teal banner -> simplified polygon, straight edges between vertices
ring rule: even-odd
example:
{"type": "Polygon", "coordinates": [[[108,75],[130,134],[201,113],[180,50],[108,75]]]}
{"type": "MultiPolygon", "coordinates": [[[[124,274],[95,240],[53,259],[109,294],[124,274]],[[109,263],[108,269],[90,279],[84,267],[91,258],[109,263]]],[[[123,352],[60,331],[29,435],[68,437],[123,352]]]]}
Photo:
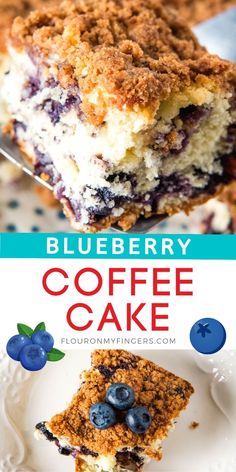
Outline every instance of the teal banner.
{"type": "Polygon", "coordinates": [[[42,233],[38,234],[26,233],[0,233],[0,258],[73,258],[84,259],[88,258],[95,259],[155,259],[218,260],[236,260],[236,235],[200,235],[182,234],[176,235],[168,234],[164,235],[152,234],[148,235],[126,234],[108,234],[90,235],[55,233],[42,233]]]}

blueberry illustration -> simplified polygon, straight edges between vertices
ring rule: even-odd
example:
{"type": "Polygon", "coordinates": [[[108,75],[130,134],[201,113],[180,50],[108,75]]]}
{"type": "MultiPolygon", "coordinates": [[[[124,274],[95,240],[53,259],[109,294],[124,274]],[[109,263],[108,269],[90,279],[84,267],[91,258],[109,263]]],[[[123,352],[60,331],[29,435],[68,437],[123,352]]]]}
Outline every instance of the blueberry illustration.
{"type": "Polygon", "coordinates": [[[20,361],[22,366],[26,369],[30,371],[37,371],[43,368],[45,365],[47,361],[47,355],[45,350],[40,346],[36,344],[31,343],[23,348],[20,353],[20,361]]]}
{"type": "Polygon", "coordinates": [[[46,352],[50,352],[52,349],[54,345],[54,340],[50,333],[49,333],[46,331],[38,331],[34,333],[33,334],[31,338],[33,344],[37,344],[41,346],[46,352]]]}
{"type": "Polygon", "coordinates": [[[146,407],[138,406],[133,408],[132,408],[127,412],[126,419],[126,423],[127,425],[131,430],[132,431],[137,434],[142,434],[146,432],[150,425],[152,421],[151,415],[150,414],[146,407]]]}
{"type": "Polygon", "coordinates": [[[106,403],[98,403],[91,406],[89,414],[90,420],[94,427],[98,429],[103,430],[108,428],[112,426],[116,423],[116,414],[112,406],[106,403]]]}
{"type": "Polygon", "coordinates": [[[7,344],[6,349],[9,356],[13,359],[17,361],[19,360],[20,353],[23,347],[28,345],[31,344],[31,339],[27,336],[22,335],[18,334],[10,338],[10,339],[7,344]]]}
{"type": "Polygon", "coordinates": [[[130,408],[133,404],[135,400],[135,396],[134,391],[131,387],[125,384],[121,383],[113,383],[108,389],[106,395],[106,401],[112,405],[115,408],[119,410],[125,410],[130,408]]]}
{"type": "Polygon", "coordinates": [[[203,354],[213,354],[217,352],[224,346],[226,339],[226,332],[224,327],[218,320],[211,318],[203,318],[196,322],[192,327],[190,333],[190,340],[194,349],[203,354]]]}

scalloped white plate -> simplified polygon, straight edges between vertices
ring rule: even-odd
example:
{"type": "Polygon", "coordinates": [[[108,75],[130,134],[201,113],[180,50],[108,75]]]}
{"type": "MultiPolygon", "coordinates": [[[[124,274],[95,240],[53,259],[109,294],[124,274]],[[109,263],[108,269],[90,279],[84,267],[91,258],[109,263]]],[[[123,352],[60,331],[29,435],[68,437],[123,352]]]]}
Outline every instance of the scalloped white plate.
{"type": "MultiPolygon", "coordinates": [[[[164,443],[164,456],[162,461],[158,463],[152,462],[146,467],[145,472],[236,472],[236,400],[235,396],[236,386],[236,351],[230,352],[223,351],[214,357],[201,357],[190,351],[146,351],[145,356],[159,363],[164,367],[192,382],[195,392],[188,408],[181,416],[175,429],[164,443]],[[193,421],[199,422],[199,427],[193,431],[189,427],[193,421]]],[[[33,434],[35,424],[64,409],[78,387],[79,373],[90,366],[90,352],[67,351],[65,358],[60,362],[48,365],[39,373],[30,374],[22,369],[19,365],[2,354],[0,358],[0,472],[74,472],[74,462],[72,458],[60,456],[55,446],[45,441],[35,441],[33,434]]]]}

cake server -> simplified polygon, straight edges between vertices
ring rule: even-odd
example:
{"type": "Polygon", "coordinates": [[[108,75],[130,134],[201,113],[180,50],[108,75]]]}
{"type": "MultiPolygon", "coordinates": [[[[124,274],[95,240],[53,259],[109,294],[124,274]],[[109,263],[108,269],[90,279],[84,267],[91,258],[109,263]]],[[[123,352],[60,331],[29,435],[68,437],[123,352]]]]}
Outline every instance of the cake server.
{"type": "MultiPolygon", "coordinates": [[[[225,12],[197,25],[193,30],[201,44],[206,47],[210,53],[216,54],[225,59],[236,62],[236,50],[235,46],[236,42],[236,7],[234,7],[225,12]]],[[[36,181],[43,185],[50,190],[53,190],[52,186],[39,177],[34,175],[33,168],[26,161],[16,144],[6,135],[4,135],[0,130],[0,154],[16,165],[29,175],[33,177],[36,181]]],[[[158,215],[148,219],[140,218],[130,231],[132,233],[147,233],[162,220],[168,216],[166,215],[158,215]]],[[[117,227],[113,227],[113,230],[117,232],[124,232],[117,227]]]]}
{"type": "Polygon", "coordinates": [[[47,188],[52,191],[53,187],[44,180],[34,174],[33,168],[23,155],[19,149],[16,143],[14,143],[10,137],[2,132],[0,128],[0,154],[10,161],[12,163],[18,167],[27,174],[35,179],[39,183],[47,188]]]}

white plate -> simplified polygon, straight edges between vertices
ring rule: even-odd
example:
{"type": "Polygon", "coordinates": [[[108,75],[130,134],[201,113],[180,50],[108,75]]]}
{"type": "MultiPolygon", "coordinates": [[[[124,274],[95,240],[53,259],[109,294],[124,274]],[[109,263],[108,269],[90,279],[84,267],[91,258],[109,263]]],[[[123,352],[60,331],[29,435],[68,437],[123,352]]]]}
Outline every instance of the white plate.
{"type": "MultiPolygon", "coordinates": [[[[195,392],[188,408],[181,416],[175,429],[164,443],[162,461],[158,463],[152,462],[146,467],[145,472],[236,472],[236,407],[235,403],[236,379],[236,352],[224,352],[212,358],[198,356],[190,351],[146,351],[145,356],[159,363],[164,367],[192,382],[195,392]],[[193,421],[199,422],[199,427],[193,431],[189,427],[193,421]]],[[[60,456],[55,446],[45,441],[36,441],[33,436],[34,427],[37,422],[47,419],[52,415],[64,409],[78,387],[78,378],[80,371],[90,366],[90,352],[69,351],[61,362],[49,364],[39,373],[30,374],[22,369],[19,365],[2,354],[0,362],[0,383],[1,387],[0,400],[0,472],[74,472],[74,462],[72,458],[60,456]]]]}

